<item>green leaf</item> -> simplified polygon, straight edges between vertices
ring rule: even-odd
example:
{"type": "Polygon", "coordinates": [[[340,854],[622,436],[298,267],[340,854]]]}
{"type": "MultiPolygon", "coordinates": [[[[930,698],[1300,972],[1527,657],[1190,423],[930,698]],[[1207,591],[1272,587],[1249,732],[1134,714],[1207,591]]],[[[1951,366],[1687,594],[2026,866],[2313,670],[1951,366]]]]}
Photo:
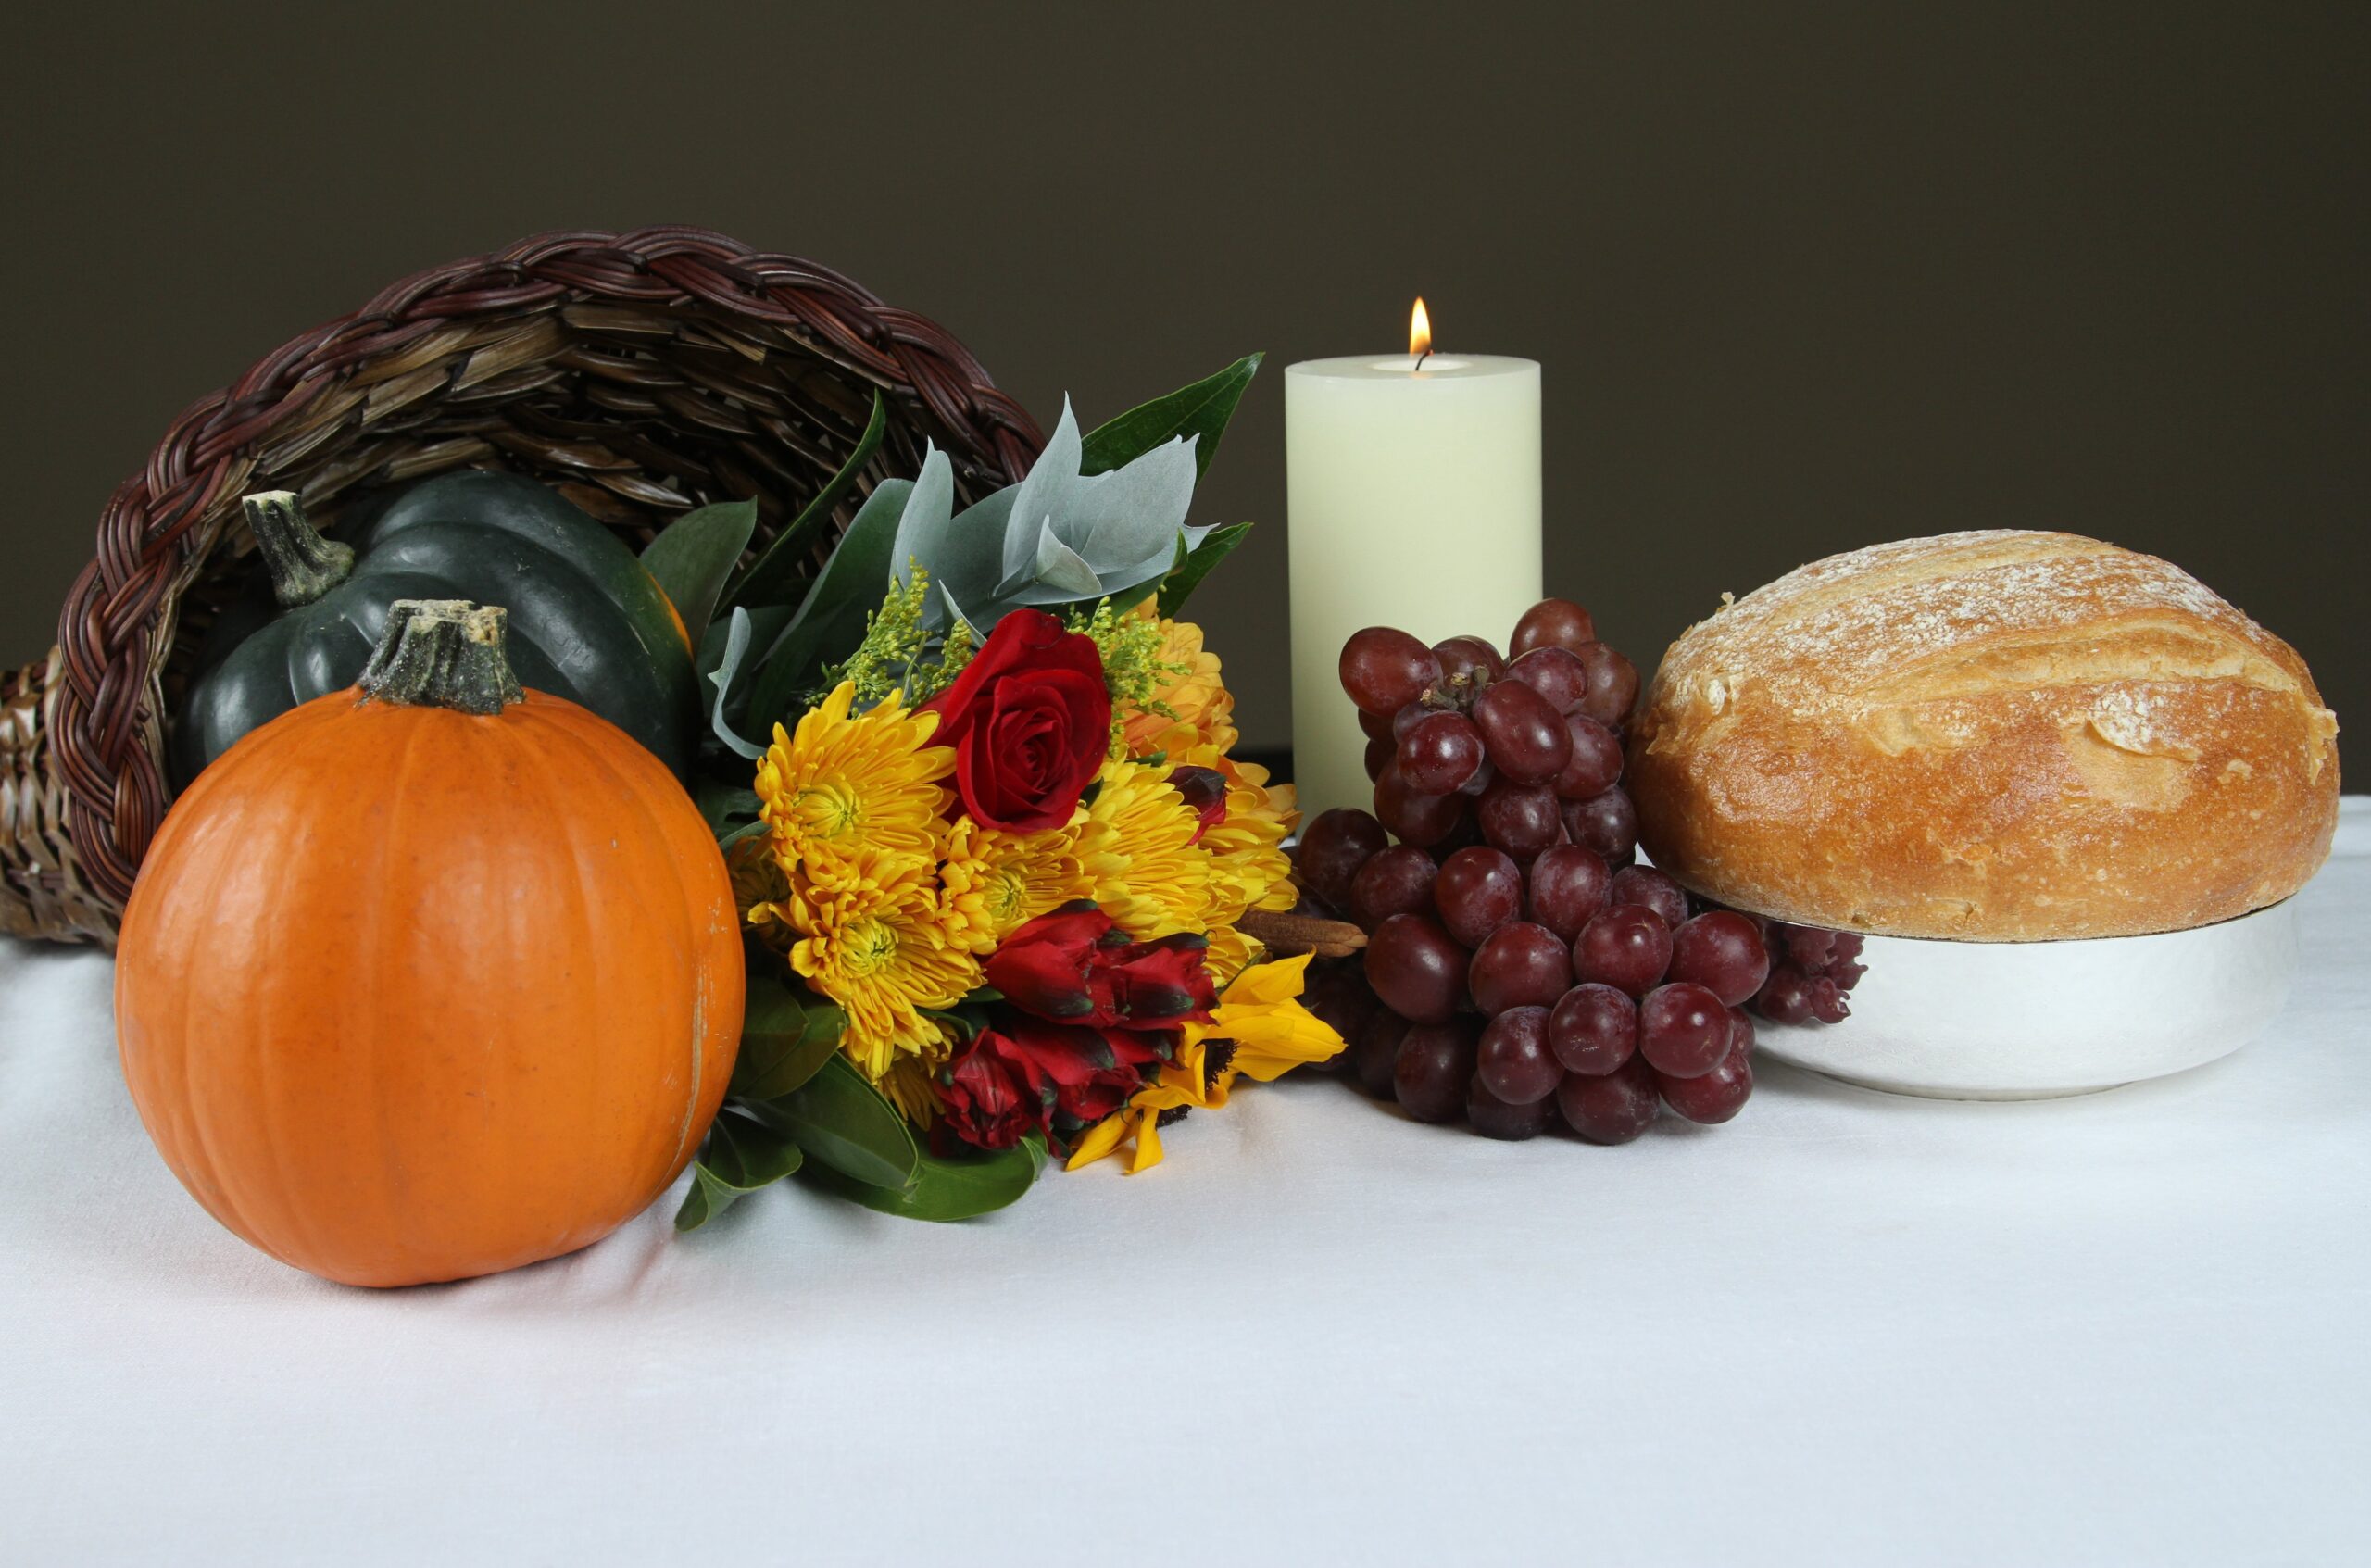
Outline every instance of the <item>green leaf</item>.
{"type": "Polygon", "coordinates": [[[786,721],[793,701],[822,663],[847,658],[862,641],[867,615],[880,608],[897,525],[912,482],[895,480],[883,483],[868,498],[788,625],[758,662],[749,709],[750,727],[769,735],[774,722],[786,721]]]}
{"type": "Polygon", "coordinates": [[[1081,473],[1093,474],[1119,468],[1162,443],[1180,436],[1197,436],[1197,481],[1206,474],[1233,413],[1265,356],[1257,352],[1235,362],[1220,372],[1123,414],[1098,427],[1085,438],[1081,473]]]}
{"type": "Polygon", "coordinates": [[[802,1180],[880,1211],[910,1219],[946,1223],[972,1218],[1010,1204],[1031,1189],[1048,1159],[1043,1140],[1033,1134],[1012,1149],[950,1157],[922,1154],[912,1182],[899,1188],[854,1181],[841,1172],[812,1165],[804,1168],[802,1180]]]}
{"type": "Polygon", "coordinates": [[[749,982],[742,1037],[730,1091],[742,1098],[766,1100],[791,1094],[806,1085],[834,1053],[847,1021],[845,1010],[767,976],[753,976],[749,982]]]}
{"type": "Polygon", "coordinates": [[[1245,521],[1221,528],[1210,534],[1160,584],[1158,608],[1161,616],[1173,618],[1204,578],[1244,540],[1254,524],[1245,521]]]}
{"type": "Polygon", "coordinates": [[[771,600],[797,580],[803,560],[834,511],[849,492],[882,444],[886,425],[885,402],[876,387],[869,420],[855,447],[835,474],[800,513],[769,545],[725,596],[724,604],[755,606],[771,600]]]}
{"type": "Polygon", "coordinates": [[[844,1056],[834,1052],[805,1085],[789,1096],[751,1104],[750,1112],[797,1141],[807,1154],[860,1183],[900,1190],[914,1179],[921,1157],[911,1126],[844,1056]]]}
{"type": "Polygon", "coordinates": [[[717,1216],[744,1195],[787,1177],[800,1168],[803,1157],[797,1144],[750,1118],[727,1110],[716,1117],[693,1168],[694,1181],[674,1221],[677,1231],[692,1231],[717,1216]]]}
{"type": "Polygon", "coordinates": [[[754,790],[705,779],[695,787],[695,799],[712,832],[720,833],[757,816],[761,807],[760,799],[754,790]]]}
{"type": "Polygon", "coordinates": [[[716,503],[687,513],[663,530],[644,551],[641,559],[682,616],[692,648],[699,648],[721,593],[754,532],[758,515],[755,501],[716,503]]]}

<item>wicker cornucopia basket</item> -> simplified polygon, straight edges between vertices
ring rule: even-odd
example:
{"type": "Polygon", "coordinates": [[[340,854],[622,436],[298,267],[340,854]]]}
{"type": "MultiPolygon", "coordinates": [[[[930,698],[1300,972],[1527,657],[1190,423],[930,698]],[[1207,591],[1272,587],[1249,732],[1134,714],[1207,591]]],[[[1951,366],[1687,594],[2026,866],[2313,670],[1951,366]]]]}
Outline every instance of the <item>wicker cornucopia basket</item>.
{"type": "Polygon", "coordinates": [[[292,340],[181,416],[102,513],[95,558],[70,589],[50,656],[0,680],[0,935],[110,943],[138,867],[169,802],[163,740],[191,653],[253,546],[237,503],[257,488],[292,488],[332,525],[344,495],[456,468],[501,468],[546,481],[639,546],[673,514],[714,500],[757,498],[761,545],[823,487],[859,442],[877,387],[888,401],[887,436],[817,553],[819,561],[877,481],[918,470],[925,437],[950,454],[965,500],[1020,478],[1043,443],[1037,427],[946,331],[823,268],[693,229],[654,228],[625,233],[551,233],[405,279],[350,315],[292,340]]]}

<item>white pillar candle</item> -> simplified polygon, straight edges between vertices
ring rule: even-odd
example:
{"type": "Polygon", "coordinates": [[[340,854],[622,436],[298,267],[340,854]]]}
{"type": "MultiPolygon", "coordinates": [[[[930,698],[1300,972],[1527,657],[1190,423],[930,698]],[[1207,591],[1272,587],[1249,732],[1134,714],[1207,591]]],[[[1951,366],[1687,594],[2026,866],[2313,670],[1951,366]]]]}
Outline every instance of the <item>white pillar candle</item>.
{"type": "Polygon", "coordinates": [[[1436,353],[1427,357],[1360,356],[1293,364],[1286,376],[1295,781],[1304,817],[1335,806],[1370,807],[1372,789],[1361,765],[1366,740],[1337,679],[1338,650],[1352,633],[1372,624],[1399,627],[1430,643],[1470,632],[1503,647],[1518,617],[1542,596],[1540,413],[1540,366],[1532,359],[1436,353]]]}

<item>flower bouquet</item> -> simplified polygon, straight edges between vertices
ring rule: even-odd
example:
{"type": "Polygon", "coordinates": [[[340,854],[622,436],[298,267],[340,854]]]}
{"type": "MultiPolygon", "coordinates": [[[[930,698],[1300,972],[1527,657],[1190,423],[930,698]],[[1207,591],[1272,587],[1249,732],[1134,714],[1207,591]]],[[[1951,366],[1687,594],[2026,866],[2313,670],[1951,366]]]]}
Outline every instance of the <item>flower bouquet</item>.
{"type": "MultiPolygon", "coordinates": [[[[746,567],[752,509],[715,505],[680,519],[644,557],[685,619],[709,692],[694,791],[726,855],[747,954],[747,1011],[729,1098],[703,1143],[677,1227],[694,1229],[750,1191],[790,1174],[893,1214],[948,1221],[997,1209],[1027,1192],[1050,1157],[1073,1168],[1115,1155],[1134,1173],[1162,1159],[1161,1130],[1195,1110],[1223,1106],[1234,1085],[1336,1056],[1343,1039],[1298,1003],[1307,956],[1271,957],[1255,928],[1297,900],[1284,843],[1296,821],[1291,790],[1234,755],[1233,699],[1198,628],[1181,617],[1189,596],[1249,531],[1186,521],[1194,489],[1258,363],[1257,356],[1083,434],[1069,408],[1026,478],[957,513],[948,459],[932,449],[916,475],[875,487],[812,583],[788,593],[789,563],[812,537],[803,520],[746,567]]],[[[809,512],[825,516],[872,453],[866,445],[809,512]]]]}

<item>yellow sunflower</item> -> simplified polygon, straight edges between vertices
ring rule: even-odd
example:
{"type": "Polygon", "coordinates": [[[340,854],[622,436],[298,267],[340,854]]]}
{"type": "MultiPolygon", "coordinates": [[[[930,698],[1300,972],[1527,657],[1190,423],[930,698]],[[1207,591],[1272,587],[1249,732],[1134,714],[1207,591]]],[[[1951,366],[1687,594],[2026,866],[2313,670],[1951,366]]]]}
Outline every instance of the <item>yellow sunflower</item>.
{"type": "Polygon", "coordinates": [[[919,1010],[951,1007],[980,983],[979,964],[947,928],[932,860],[868,854],[849,861],[808,862],[807,873],[795,879],[786,919],[802,935],[789,949],[790,965],[816,989],[844,1008],[848,1018],[842,1048],[871,1079],[879,1082],[899,1054],[925,1056],[944,1048],[943,1031],[919,1010]]]}
{"type": "Polygon", "coordinates": [[[1224,1107],[1239,1075],[1267,1083],[1298,1066],[1327,1060],[1345,1047],[1343,1038],[1299,1003],[1309,954],[1248,968],[1232,983],[1208,1024],[1187,1024],[1176,1057],[1121,1110],[1102,1121],[1078,1142],[1065,1168],[1074,1170],[1128,1148],[1125,1170],[1132,1174],[1159,1163],[1164,1156],[1159,1130],[1164,1117],[1194,1110],[1224,1107]]]}
{"type": "Polygon", "coordinates": [[[1032,834],[1014,833],[983,827],[967,815],[959,817],[945,844],[941,879],[952,933],[971,951],[986,955],[1022,924],[1061,905],[1090,895],[1091,884],[1076,857],[1074,836],[1068,827],[1032,834]]]}
{"type": "Polygon", "coordinates": [[[782,868],[795,875],[804,862],[834,862],[859,855],[884,855],[921,861],[934,859],[951,791],[942,783],[952,771],[953,750],[928,744],[938,724],[936,714],[910,714],[895,694],[867,713],[851,716],[855,686],[844,681],[821,705],[800,718],[794,734],[776,725],[772,745],[759,762],[755,784],[772,849],[782,868]]]}
{"type": "Polygon", "coordinates": [[[1206,931],[1213,859],[1195,841],[1201,826],[1199,816],[1167,780],[1167,768],[1115,759],[1105,764],[1094,797],[1076,828],[1076,856],[1093,897],[1116,924],[1138,941],[1173,933],[1206,931]]]}

